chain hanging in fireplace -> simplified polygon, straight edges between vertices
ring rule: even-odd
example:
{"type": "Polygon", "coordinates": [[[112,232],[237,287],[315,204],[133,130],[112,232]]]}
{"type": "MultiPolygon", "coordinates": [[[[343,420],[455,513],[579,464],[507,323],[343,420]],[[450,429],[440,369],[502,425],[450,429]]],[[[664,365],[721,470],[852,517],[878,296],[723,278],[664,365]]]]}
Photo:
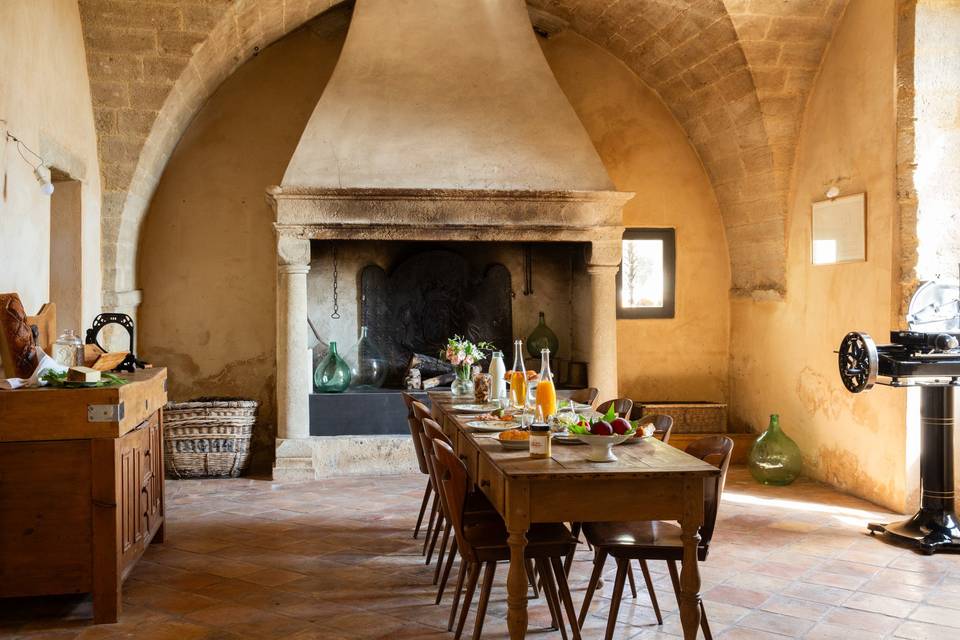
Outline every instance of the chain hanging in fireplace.
{"type": "Polygon", "coordinates": [[[333,312],[330,317],[336,320],[340,319],[338,300],[338,263],[337,248],[335,244],[332,251],[333,259],[333,312]]]}

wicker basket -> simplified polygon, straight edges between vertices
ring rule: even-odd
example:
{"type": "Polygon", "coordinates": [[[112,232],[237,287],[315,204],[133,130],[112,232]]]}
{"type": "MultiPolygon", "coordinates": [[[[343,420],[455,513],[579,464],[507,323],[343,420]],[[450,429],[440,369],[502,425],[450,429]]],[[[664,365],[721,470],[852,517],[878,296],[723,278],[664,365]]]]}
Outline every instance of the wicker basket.
{"type": "Polygon", "coordinates": [[[190,478],[237,477],[245,470],[249,457],[249,445],[259,402],[251,400],[211,398],[200,398],[193,401],[167,404],[164,411],[164,446],[166,477],[177,479],[190,478]]]}
{"type": "Polygon", "coordinates": [[[662,401],[660,402],[642,402],[642,415],[655,414],[663,414],[670,415],[674,420],[674,433],[727,433],[727,405],[723,403],[701,402],[680,402],[662,401]]]}

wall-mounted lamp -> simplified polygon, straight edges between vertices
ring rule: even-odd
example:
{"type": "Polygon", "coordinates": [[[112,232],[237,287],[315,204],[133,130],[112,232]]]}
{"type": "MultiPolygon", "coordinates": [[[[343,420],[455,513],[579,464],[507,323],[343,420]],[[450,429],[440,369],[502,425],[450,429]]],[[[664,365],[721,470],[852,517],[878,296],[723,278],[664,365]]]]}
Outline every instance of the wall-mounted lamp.
{"type": "Polygon", "coordinates": [[[839,186],[834,185],[829,187],[825,194],[826,198],[832,200],[839,196],[841,192],[839,186]]]}
{"type": "Polygon", "coordinates": [[[49,196],[53,194],[54,190],[54,186],[50,180],[49,169],[46,165],[45,160],[38,154],[25,145],[19,138],[7,131],[6,138],[13,141],[16,145],[18,153],[25,162],[32,167],[34,176],[40,186],[40,190],[44,195],[49,196]],[[25,151],[40,161],[36,164],[29,159],[24,153],[25,151]]]}

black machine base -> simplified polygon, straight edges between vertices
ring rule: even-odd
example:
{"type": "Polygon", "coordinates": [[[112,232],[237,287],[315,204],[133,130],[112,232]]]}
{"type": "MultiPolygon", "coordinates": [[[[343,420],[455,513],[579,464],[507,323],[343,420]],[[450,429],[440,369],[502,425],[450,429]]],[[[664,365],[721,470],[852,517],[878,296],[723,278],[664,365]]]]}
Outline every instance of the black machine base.
{"type": "Polygon", "coordinates": [[[952,552],[960,552],[960,528],[956,514],[951,511],[934,512],[922,509],[908,520],[887,524],[870,523],[867,528],[872,535],[878,533],[885,534],[896,542],[913,546],[918,552],[928,555],[943,551],[952,552]]]}

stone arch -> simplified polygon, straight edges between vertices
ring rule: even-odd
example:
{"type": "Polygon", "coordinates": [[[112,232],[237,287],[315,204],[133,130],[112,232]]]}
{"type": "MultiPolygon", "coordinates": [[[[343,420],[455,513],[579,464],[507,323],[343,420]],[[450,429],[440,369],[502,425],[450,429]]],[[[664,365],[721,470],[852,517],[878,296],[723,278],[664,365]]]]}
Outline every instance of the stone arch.
{"type": "MultiPolygon", "coordinates": [[[[572,28],[620,58],[657,92],[687,133],[711,178],[723,215],[731,261],[733,293],[741,295],[780,296],[785,286],[785,222],[786,200],[798,126],[808,90],[827,42],[847,0],[805,0],[796,3],[768,0],[646,0],[528,0],[531,6],[552,16],[551,28],[572,28]]],[[[139,302],[135,272],[137,240],[141,223],[166,162],[195,113],[223,80],[263,48],[343,0],[212,0],[206,3],[118,3],[111,0],[80,0],[97,126],[103,184],[103,217],[104,307],[132,312],[139,302]]]]}

